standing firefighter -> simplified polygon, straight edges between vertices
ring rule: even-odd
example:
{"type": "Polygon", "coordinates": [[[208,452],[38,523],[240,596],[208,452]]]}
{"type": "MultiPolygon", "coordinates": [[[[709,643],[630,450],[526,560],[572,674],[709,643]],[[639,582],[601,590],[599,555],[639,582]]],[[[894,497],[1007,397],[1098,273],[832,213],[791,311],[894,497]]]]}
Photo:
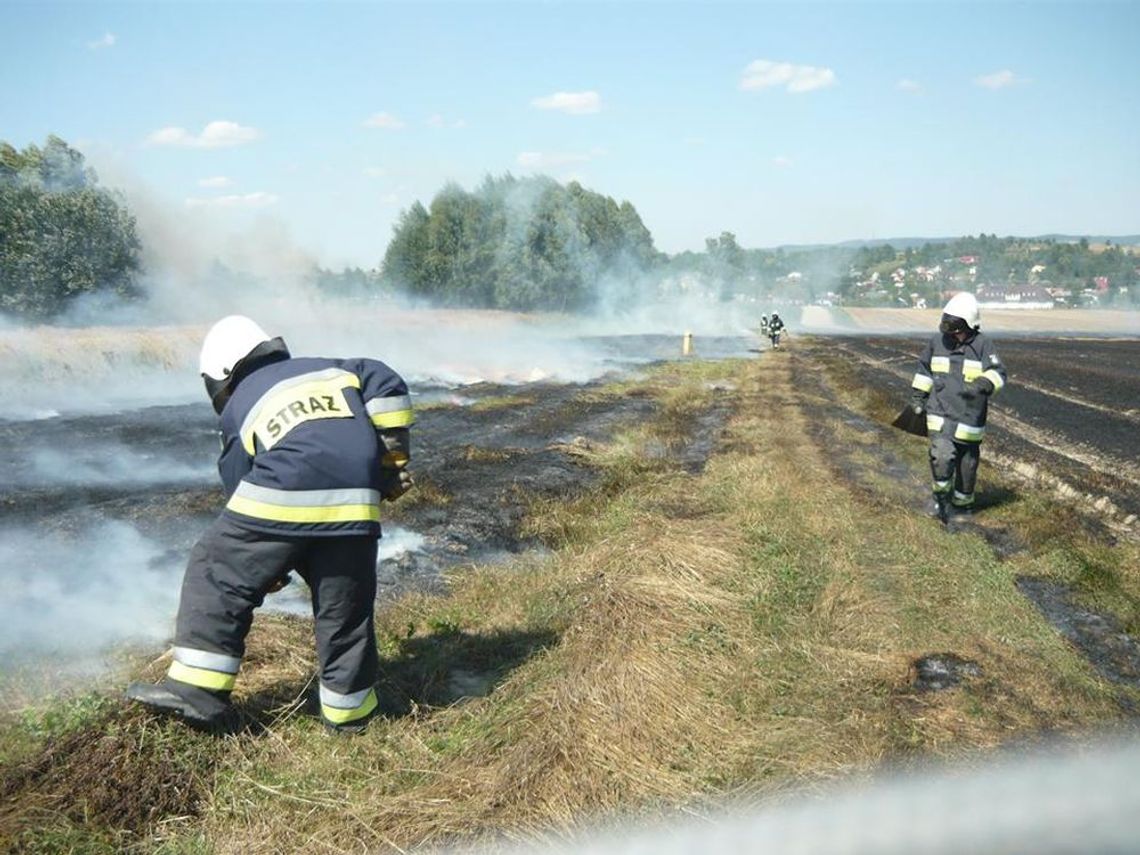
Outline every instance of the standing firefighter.
{"type": "Polygon", "coordinates": [[[947,522],[951,507],[967,513],[973,509],[975,484],[986,420],[989,397],[1006,385],[1006,371],[992,343],[980,330],[979,311],[975,296],[960,292],[945,305],[938,333],[930,339],[919,358],[917,371],[912,382],[911,406],[916,414],[925,412],[927,430],[930,441],[930,462],[933,481],[934,509],[940,520],[947,522]]]}
{"type": "Polygon", "coordinates": [[[767,314],[763,314],[760,323],[760,336],[766,339],[769,335],[769,318],[767,314]]]}
{"type": "Polygon", "coordinates": [[[774,310],[768,324],[768,334],[774,349],[778,349],[781,335],[785,329],[785,325],[783,321],[774,310]]]}
{"type": "Polygon", "coordinates": [[[241,663],[255,608],[295,570],[310,586],[319,664],[321,720],[338,731],[361,731],[377,707],[378,658],[373,625],[380,501],[398,499],[412,484],[405,467],[409,459],[409,427],[414,420],[406,383],[384,363],[368,359],[292,358],[282,338],[270,338],[252,319],[229,315],[208,331],[201,350],[200,370],[213,405],[220,416],[223,449],[218,465],[228,498],[224,510],[192,550],[183,580],[171,666],[159,684],[132,683],[126,697],[208,729],[230,730],[237,721],[229,698],[241,663]]]}

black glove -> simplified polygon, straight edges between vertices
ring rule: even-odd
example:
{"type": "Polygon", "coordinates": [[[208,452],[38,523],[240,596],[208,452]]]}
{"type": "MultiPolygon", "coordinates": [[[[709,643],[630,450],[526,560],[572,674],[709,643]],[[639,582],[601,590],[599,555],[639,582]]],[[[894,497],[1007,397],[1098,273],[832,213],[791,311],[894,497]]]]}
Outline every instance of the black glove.
{"type": "Polygon", "coordinates": [[[976,382],[977,390],[984,395],[990,395],[994,390],[994,384],[986,377],[983,376],[978,378],[976,382]]]}

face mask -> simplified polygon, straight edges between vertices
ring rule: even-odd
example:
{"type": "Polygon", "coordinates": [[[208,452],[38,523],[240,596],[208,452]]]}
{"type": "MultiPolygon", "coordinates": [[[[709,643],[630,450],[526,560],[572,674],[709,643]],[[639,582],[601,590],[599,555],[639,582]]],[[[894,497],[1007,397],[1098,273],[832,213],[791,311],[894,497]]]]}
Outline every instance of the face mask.
{"type": "Polygon", "coordinates": [[[952,335],[958,333],[969,332],[969,327],[965,320],[954,316],[947,315],[943,315],[941,321],[939,328],[943,334],[952,335]]]}

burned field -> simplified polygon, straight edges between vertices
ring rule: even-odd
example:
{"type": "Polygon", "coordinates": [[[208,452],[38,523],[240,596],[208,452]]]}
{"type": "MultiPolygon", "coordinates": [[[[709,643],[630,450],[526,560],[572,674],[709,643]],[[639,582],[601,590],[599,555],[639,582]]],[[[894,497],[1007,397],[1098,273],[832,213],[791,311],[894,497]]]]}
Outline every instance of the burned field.
{"type": "MultiPolygon", "coordinates": [[[[1140,366],[1140,339],[1017,338],[997,342],[1009,374],[1009,384],[992,403],[983,454],[983,468],[975,518],[951,520],[950,530],[979,534],[1001,560],[1049,550],[1051,538],[1061,532],[1105,544],[1140,538],[1140,366]],[[1015,526],[1000,519],[1001,507],[1037,494],[1058,503],[1031,524],[1015,526]]],[[[929,487],[922,442],[913,439],[911,454],[899,454],[898,435],[887,424],[907,399],[916,356],[925,338],[869,337],[815,339],[798,355],[796,372],[817,444],[832,446],[835,471],[871,502],[891,494],[914,514],[924,513],[929,487]],[[846,445],[833,434],[839,424],[856,440],[846,445]]],[[[1133,606],[1097,608],[1081,590],[1092,586],[1080,574],[1072,582],[1027,575],[1017,578],[1017,588],[1106,679],[1122,685],[1140,687],[1140,645],[1133,606]]],[[[1122,705],[1134,714],[1133,702],[1122,698],[1122,705]]],[[[1085,567],[1085,578],[1104,571],[1085,567]]]]}
{"type": "MultiPolygon", "coordinates": [[[[314,717],[310,628],[304,619],[269,614],[256,621],[236,700],[252,726],[232,739],[215,740],[123,705],[115,688],[54,704],[61,714],[8,710],[0,838],[36,843],[27,851],[153,851],[160,841],[210,851],[311,851],[403,851],[467,840],[529,839],[644,805],[692,806],[694,798],[811,790],[839,775],[963,756],[1023,741],[1084,738],[1098,728],[1136,719],[1136,574],[1111,564],[1134,557],[1124,517],[1102,518],[1077,467],[1067,501],[1022,463],[1013,435],[995,427],[983,454],[981,514],[947,529],[925,516],[926,445],[887,426],[908,390],[915,341],[793,338],[777,353],[744,338],[724,343],[725,360],[635,367],[675,353],[675,341],[625,340],[635,358],[599,382],[419,386],[414,458],[418,489],[386,509],[377,638],[383,663],[383,714],[359,740],[333,744],[314,717]],[[1084,579],[1116,596],[1098,600],[1084,579]],[[119,797],[97,775],[107,768],[119,797]]],[[[134,672],[155,679],[186,550],[223,502],[213,469],[213,418],[205,404],[3,425],[4,440],[26,452],[6,461],[5,518],[30,535],[25,556],[42,567],[53,543],[69,540],[72,580],[111,554],[103,577],[158,582],[132,614],[162,613],[134,672]]],[[[296,584],[269,600],[270,606],[304,612],[296,584]]],[[[17,591],[24,610],[43,620],[44,591],[17,591]]],[[[101,601],[105,613],[127,610],[121,585],[101,601]]],[[[75,613],[58,615],[56,631],[77,635],[75,613]]],[[[72,582],[72,607],[88,597],[81,582],[72,582]]],[[[1008,347],[1012,388],[1020,369],[1008,347]]]]}
{"type": "MultiPolygon", "coordinates": [[[[0,460],[0,499],[8,548],[1,557],[9,564],[31,563],[49,584],[18,585],[13,595],[21,611],[41,611],[45,620],[30,651],[27,634],[14,627],[0,635],[0,648],[16,654],[62,654],[57,640],[75,634],[75,615],[90,609],[125,613],[109,636],[100,632],[100,616],[79,623],[79,646],[86,649],[132,636],[131,621],[146,625],[140,639],[154,643],[164,621],[172,619],[183,562],[195,540],[221,509],[224,498],[214,466],[218,448],[216,418],[207,403],[152,407],[122,412],[0,423],[0,443],[12,451],[0,460]],[[127,618],[134,591],[153,593],[127,618]]],[[[597,472],[581,463],[583,451],[650,417],[658,406],[649,397],[604,392],[605,379],[583,384],[540,382],[510,385],[479,383],[458,388],[412,385],[419,412],[413,434],[413,469],[418,487],[400,502],[384,506],[384,530],[378,572],[381,598],[393,598],[412,590],[442,591],[445,571],[461,563],[489,561],[540,546],[520,533],[519,526],[530,503],[542,497],[570,499],[593,482],[597,472]]],[[[607,380],[679,353],[678,342],[671,337],[629,336],[601,341],[614,362],[607,380]]],[[[661,451],[680,467],[699,470],[728,411],[715,408],[695,421],[685,445],[661,451]]],[[[267,607],[305,614],[308,595],[295,584],[268,599],[267,607]]],[[[746,354],[748,339],[721,339],[702,342],[707,353],[746,354]]]]}
{"type": "MultiPolygon", "coordinates": [[[[1083,505],[1091,521],[1134,534],[1140,514],[1140,366],[1140,339],[1036,338],[1000,338],[996,344],[1009,372],[1009,385],[993,400],[984,453],[1016,470],[1024,480],[1083,505]]],[[[915,359],[925,338],[892,338],[871,336],[828,338],[823,351],[834,347],[862,383],[898,408],[906,402],[915,359]]]]}

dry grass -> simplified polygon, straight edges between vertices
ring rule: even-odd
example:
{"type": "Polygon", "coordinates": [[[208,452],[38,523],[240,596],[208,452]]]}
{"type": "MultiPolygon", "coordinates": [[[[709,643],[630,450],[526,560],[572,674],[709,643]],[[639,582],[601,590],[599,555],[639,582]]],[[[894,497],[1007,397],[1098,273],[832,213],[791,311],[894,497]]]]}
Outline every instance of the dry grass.
{"type": "MultiPolygon", "coordinates": [[[[670,366],[640,384],[662,403],[654,420],[602,444],[576,449],[606,473],[596,491],[572,503],[536,504],[527,529],[552,546],[552,554],[507,566],[459,568],[445,597],[409,596],[378,615],[386,714],[361,738],[347,740],[324,733],[306,705],[313,667],[307,628],[298,620],[261,620],[252,635],[239,696],[269,725],[262,734],[224,740],[197,769],[210,769],[193,821],[131,826],[141,846],[163,841],[167,850],[234,853],[400,851],[454,843],[532,841],[570,836],[600,817],[637,814],[646,819],[678,807],[698,811],[728,795],[762,798],[918,758],[958,756],[1051,731],[1080,731],[1117,717],[1114,695],[1015,592],[1011,574],[976,537],[950,537],[935,523],[854,496],[808,433],[786,353],[758,361],[670,366]],[[718,451],[701,474],[688,474],[658,450],[681,448],[695,416],[717,400],[735,408],[718,451]],[[983,673],[955,690],[922,695],[910,686],[914,659],[944,650],[977,662],[983,673]]],[[[845,425],[835,424],[835,442],[845,441],[845,425]]]]}

